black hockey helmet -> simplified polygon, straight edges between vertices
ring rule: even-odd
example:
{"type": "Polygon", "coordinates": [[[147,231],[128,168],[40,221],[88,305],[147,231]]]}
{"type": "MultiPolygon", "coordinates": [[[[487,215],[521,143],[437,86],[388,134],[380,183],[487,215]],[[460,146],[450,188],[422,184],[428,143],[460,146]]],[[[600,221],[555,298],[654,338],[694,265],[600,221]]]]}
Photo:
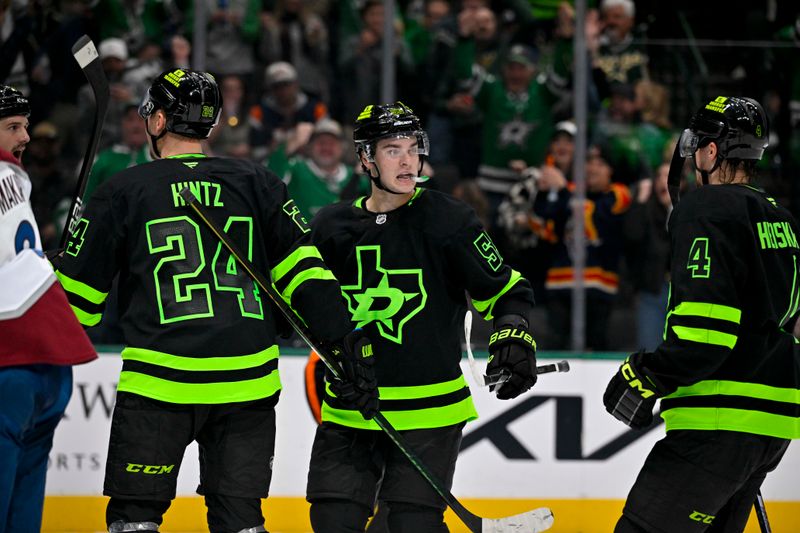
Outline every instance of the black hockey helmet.
{"type": "Polygon", "coordinates": [[[12,87],[4,85],[0,85],[0,118],[4,118],[12,116],[22,116],[29,117],[31,111],[29,101],[21,92],[12,87]]]}
{"type": "Polygon", "coordinates": [[[192,138],[205,139],[210,135],[211,130],[218,122],[222,105],[221,93],[214,77],[208,73],[181,69],[170,69],[160,74],[153,82],[139,108],[139,115],[146,120],[157,109],[163,110],[167,116],[166,131],[192,138]]]}
{"type": "Polygon", "coordinates": [[[376,142],[386,138],[407,137],[417,137],[417,153],[424,156],[429,154],[429,143],[428,136],[422,128],[419,118],[414,114],[413,110],[401,102],[397,101],[393,104],[381,105],[367,105],[356,119],[353,137],[356,148],[358,154],[364,153],[368,161],[374,161],[374,150],[376,142]]]}
{"type": "Polygon", "coordinates": [[[681,156],[685,158],[693,155],[697,149],[713,141],[719,147],[720,159],[759,160],[768,144],[768,121],[762,106],[753,98],[719,96],[700,108],[692,117],[688,127],[681,136],[679,143],[681,156]]]}

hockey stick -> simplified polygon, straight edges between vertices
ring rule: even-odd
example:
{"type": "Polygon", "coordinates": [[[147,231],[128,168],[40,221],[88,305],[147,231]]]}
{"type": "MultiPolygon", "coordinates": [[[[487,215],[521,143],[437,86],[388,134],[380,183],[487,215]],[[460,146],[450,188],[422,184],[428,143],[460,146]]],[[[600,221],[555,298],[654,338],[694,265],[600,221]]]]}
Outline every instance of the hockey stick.
{"type": "Polygon", "coordinates": [[[760,488],[757,493],[756,498],[754,505],[758,522],[762,533],[771,533],[772,531],[768,518],[766,511],[764,500],[760,488]]]}
{"type": "MultiPolygon", "coordinates": [[[[481,373],[477,366],[471,347],[472,312],[468,310],[465,315],[464,324],[465,342],[468,361],[473,378],[477,386],[481,387],[493,385],[500,385],[510,378],[510,374],[507,371],[497,375],[489,376],[481,373]]],[[[535,368],[538,375],[554,372],[568,372],[570,368],[568,361],[563,360],[553,364],[540,365],[535,368]]]]}
{"type": "MultiPolygon", "coordinates": [[[[549,529],[553,522],[552,512],[547,508],[541,508],[510,517],[496,519],[482,518],[467,510],[428,468],[408,445],[405,440],[380,412],[373,419],[382,431],[387,435],[431,486],[469,529],[472,533],[536,533],[549,529]]],[[[278,293],[270,280],[257,270],[231,239],[209,215],[188,187],[179,192],[185,202],[213,233],[260,288],[274,303],[301,337],[320,357],[336,379],[342,379],[342,371],[331,355],[326,344],[317,340],[278,293]]]]}
{"type": "Polygon", "coordinates": [[[94,44],[88,36],[84,35],[72,46],[72,52],[74,57],[83,71],[93,91],[96,104],[92,132],[82,162],[74,194],[60,240],[59,248],[63,250],[70,235],[75,231],[83,210],[83,197],[88,181],[88,176],[97,150],[103,124],[108,109],[110,98],[109,84],[94,44]]]}

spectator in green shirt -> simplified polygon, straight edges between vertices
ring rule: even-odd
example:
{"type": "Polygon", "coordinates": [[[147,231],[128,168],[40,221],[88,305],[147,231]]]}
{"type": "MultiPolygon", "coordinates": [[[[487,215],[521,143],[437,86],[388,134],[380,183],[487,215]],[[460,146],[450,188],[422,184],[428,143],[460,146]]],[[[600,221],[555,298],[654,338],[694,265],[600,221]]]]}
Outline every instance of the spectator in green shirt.
{"type": "Polygon", "coordinates": [[[366,194],[369,189],[368,181],[355,173],[353,168],[342,163],[344,153],[343,134],[341,126],[334,120],[323,118],[313,125],[306,123],[298,125],[290,139],[275,150],[269,158],[268,167],[285,181],[290,194],[304,215],[313,216],[323,207],[346,197],[353,197],[366,194]]]}

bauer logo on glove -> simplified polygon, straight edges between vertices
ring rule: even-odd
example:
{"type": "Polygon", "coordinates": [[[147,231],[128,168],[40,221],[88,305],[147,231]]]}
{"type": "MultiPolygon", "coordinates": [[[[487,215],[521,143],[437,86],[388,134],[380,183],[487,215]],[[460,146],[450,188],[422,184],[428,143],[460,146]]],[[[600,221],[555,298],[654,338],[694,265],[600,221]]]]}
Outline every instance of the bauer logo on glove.
{"type": "Polygon", "coordinates": [[[503,327],[505,328],[493,332],[490,338],[489,343],[490,346],[499,341],[510,338],[521,341],[531,346],[535,351],[537,347],[536,343],[531,334],[525,330],[511,327],[503,327]]]}
{"type": "Polygon", "coordinates": [[[487,378],[491,378],[498,384],[490,386],[490,390],[495,391],[498,399],[512,399],[527,391],[535,384],[537,379],[536,368],[536,344],[528,329],[527,321],[523,317],[516,315],[507,315],[495,319],[495,330],[490,337],[489,344],[489,351],[490,355],[487,365],[487,378]]]}

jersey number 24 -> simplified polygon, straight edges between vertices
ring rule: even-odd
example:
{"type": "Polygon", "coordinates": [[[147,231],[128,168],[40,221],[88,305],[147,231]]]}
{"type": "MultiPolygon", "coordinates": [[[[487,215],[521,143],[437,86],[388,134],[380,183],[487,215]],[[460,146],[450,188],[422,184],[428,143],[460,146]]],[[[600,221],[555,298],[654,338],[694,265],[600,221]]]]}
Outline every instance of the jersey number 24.
{"type": "MultiPolygon", "coordinates": [[[[212,292],[212,283],[202,283],[202,279],[208,279],[208,274],[200,276],[209,265],[203,251],[202,239],[199,226],[186,215],[149,221],[146,225],[149,253],[157,257],[158,261],[153,271],[161,324],[214,316],[214,298],[212,292]]],[[[219,243],[210,262],[214,293],[221,293],[226,297],[236,297],[242,317],[263,319],[264,315],[258,288],[245,271],[238,267],[232,255],[219,243]]],[[[248,259],[252,260],[253,244],[253,221],[251,217],[229,216],[223,229],[240,245],[246,242],[248,259]]]]}

